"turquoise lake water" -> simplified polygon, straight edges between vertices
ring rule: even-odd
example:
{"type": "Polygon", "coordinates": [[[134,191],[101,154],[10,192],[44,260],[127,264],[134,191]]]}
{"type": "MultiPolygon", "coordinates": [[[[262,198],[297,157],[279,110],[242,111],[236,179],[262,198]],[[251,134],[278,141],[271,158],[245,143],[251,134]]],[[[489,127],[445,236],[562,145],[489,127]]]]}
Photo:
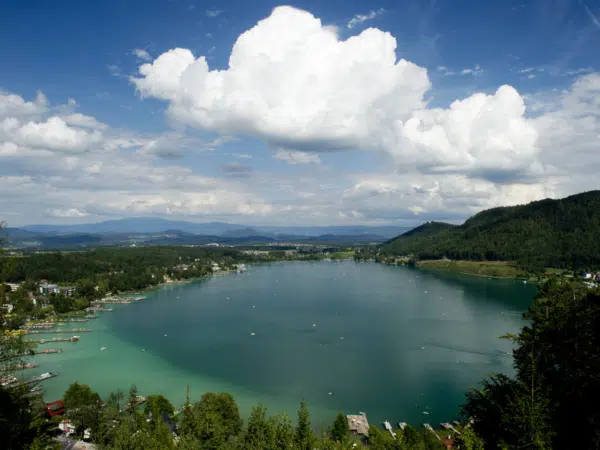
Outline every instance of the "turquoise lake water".
{"type": "Polygon", "coordinates": [[[57,400],[72,381],[86,383],[103,396],[116,389],[126,391],[134,382],[141,394],[162,393],[178,406],[184,402],[188,384],[193,401],[207,391],[227,391],[234,395],[244,415],[253,405],[262,402],[272,413],[285,411],[294,419],[301,397],[307,400],[316,427],[329,423],[338,411],[349,413],[367,412],[370,423],[403,421],[416,424],[453,420],[469,386],[476,385],[483,376],[493,372],[512,373],[511,344],[498,338],[505,333],[517,331],[524,323],[521,314],[528,308],[536,287],[512,280],[499,280],[368,263],[342,262],[293,262],[251,266],[247,272],[210,277],[194,283],[163,288],[150,294],[144,302],[115,306],[115,311],[80,325],[95,331],[82,334],[79,343],[45,344],[39,348],[62,347],[62,354],[35,356],[40,368],[27,371],[28,376],[52,370],[60,376],[44,382],[46,401],[57,400]]]}

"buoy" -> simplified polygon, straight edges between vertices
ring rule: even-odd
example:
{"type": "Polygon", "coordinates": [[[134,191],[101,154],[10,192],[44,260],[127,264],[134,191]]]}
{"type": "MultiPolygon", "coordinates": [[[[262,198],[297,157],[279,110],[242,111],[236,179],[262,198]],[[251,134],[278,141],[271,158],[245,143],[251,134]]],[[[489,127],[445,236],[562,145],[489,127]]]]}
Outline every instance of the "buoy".
{"type": "Polygon", "coordinates": [[[164,334],[164,337],[167,337],[167,334],[164,334]]]}

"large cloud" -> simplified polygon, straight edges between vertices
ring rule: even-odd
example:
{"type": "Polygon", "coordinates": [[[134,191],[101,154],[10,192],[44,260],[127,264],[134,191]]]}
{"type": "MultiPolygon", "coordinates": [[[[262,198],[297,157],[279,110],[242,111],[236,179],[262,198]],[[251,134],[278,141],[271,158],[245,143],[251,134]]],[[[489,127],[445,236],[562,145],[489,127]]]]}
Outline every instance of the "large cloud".
{"type": "Polygon", "coordinates": [[[424,98],[431,86],[425,69],[403,59],[396,60],[396,39],[388,33],[371,28],[345,40],[340,40],[335,31],[307,12],[289,7],[277,7],[270,16],[239,36],[233,47],[227,70],[210,70],[205,57],[195,58],[190,50],[178,48],[162,54],[151,64],[143,64],[139,70],[141,77],[131,79],[142,95],[167,100],[169,114],[180,122],[206,129],[259,136],[271,144],[301,151],[320,151],[366,149],[388,151],[403,166],[416,167],[425,172],[458,172],[498,181],[517,177],[542,170],[537,161],[536,130],[526,117],[524,102],[516,90],[508,86],[501,87],[492,95],[477,94],[452,104],[449,109],[427,109],[424,98]]]}

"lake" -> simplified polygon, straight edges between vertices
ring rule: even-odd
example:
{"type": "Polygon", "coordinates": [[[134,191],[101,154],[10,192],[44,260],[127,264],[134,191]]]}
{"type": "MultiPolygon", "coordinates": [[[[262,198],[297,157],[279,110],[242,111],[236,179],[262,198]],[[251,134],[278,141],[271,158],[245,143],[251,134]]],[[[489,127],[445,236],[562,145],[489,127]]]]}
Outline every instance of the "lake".
{"type": "Polygon", "coordinates": [[[166,287],[149,294],[145,301],[115,307],[115,311],[83,324],[95,331],[81,334],[81,342],[44,345],[39,348],[63,347],[63,354],[35,356],[40,368],[27,371],[28,376],[52,370],[60,376],[44,382],[47,401],[58,399],[72,381],[86,383],[103,396],[115,389],[127,390],[134,382],[141,394],[162,393],[178,407],[184,402],[188,384],[192,400],[198,400],[204,391],[227,391],[234,395],[244,415],[255,404],[262,402],[271,413],[286,411],[294,419],[301,398],[307,400],[315,426],[331,422],[337,412],[351,413],[366,412],[371,423],[391,422],[432,423],[454,419],[467,389],[491,372],[512,373],[512,344],[498,337],[518,330],[524,323],[522,316],[535,293],[535,286],[512,280],[500,280],[368,263],[322,261],[278,263],[252,266],[244,273],[213,276],[190,284],[166,287]]]}

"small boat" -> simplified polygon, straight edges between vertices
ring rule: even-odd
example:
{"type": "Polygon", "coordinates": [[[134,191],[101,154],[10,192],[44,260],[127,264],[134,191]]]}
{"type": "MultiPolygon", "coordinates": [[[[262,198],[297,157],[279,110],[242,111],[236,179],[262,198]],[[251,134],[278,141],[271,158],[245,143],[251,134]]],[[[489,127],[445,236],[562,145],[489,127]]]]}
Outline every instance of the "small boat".
{"type": "Polygon", "coordinates": [[[102,351],[106,350],[106,347],[101,347],[100,350],[102,351]]]}

